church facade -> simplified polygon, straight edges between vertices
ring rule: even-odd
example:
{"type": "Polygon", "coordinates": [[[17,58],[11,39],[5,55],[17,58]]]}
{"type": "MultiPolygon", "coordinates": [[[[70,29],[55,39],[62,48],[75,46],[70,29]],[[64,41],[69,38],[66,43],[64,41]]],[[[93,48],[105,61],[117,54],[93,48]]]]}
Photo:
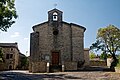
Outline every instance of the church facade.
{"type": "Polygon", "coordinates": [[[53,9],[53,10],[48,11],[48,21],[47,21],[43,23],[38,24],[34,26],[33,27],[33,31],[30,35],[30,58],[29,71],[32,72],[48,72],[57,70],[61,71],[70,70],[77,70],[79,66],[80,67],[85,65],[84,64],[88,61],[85,61],[88,59],[85,59],[86,55],[88,55],[88,49],[85,50],[85,55],[84,52],[84,33],[86,29],[85,27],[72,23],[68,23],[63,21],[63,17],[62,16],[63,12],[57,9],[53,9]]]}

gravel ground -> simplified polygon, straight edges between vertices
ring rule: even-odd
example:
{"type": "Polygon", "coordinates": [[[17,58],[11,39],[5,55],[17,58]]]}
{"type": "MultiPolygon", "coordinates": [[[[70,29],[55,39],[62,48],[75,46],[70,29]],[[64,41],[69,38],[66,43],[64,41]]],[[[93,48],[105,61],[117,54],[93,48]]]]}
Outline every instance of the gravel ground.
{"type": "Polygon", "coordinates": [[[111,72],[74,72],[70,73],[67,73],[67,76],[66,74],[65,79],[72,79],[73,77],[73,80],[75,79],[78,80],[120,80],[120,74],[119,73],[111,72]]]}
{"type": "Polygon", "coordinates": [[[120,80],[120,73],[110,72],[95,71],[87,72],[65,72],[49,73],[30,73],[27,71],[2,71],[4,72],[0,72],[0,80],[120,80]]]}

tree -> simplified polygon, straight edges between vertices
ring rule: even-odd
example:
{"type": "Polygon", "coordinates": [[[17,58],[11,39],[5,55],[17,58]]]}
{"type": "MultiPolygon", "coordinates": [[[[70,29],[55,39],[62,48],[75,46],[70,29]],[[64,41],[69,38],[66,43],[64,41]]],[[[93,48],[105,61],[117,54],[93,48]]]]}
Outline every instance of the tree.
{"type": "Polygon", "coordinates": [[[113,62],[111,64],[111,68],[114,68],[117,64],[118,61],[115,55],[116,55],[116,52],[120,50],[120,29],[114,26],[114,25],[110,25],[104,28],[100,28],[97,33],[97,35],[96,42],[92,44],[92,47],[91,45],[90,49],[94,49],[98,51],[99,50],[103,51],[103,53],[108,54],[106,53],[110,53],[113,59],[113,62]]]}
{"type": "Polygon", "coordinates": [[[90,59],[94,59],[96,56],[96,54],[94,52],[90,51],[90,56],[89,54],[90,58],[90,59]]]}
{"type": "Polygon", "coordinates": [[[17,17],[15,6],[14,2],[16,1],[14,0],[0,0],[0,30],[3,31],[7,31],[8,28],[11,27],[12,24],[16,22],[12,19],[16,19],[17,17]]]}
{"type": "Polygon", "coordinates": [[[28,57],[27,57],[23,54],[20,53],[19,62],[20,62],[18,66],[16,67],[19,69],[28,69],[29,61],[28,62],[28,57]]]}
{"type": "Polygon", "coordinates": [[[101,52],[100,59],[106,60],[107,56],[107,53],[106,55],[104,52],[102,54],[101,52]]]}
{"type": "Polygon", "coordinates": [[[28,62],[26,55],[25,57],[22,57],[21,60],[21,66],[23,67],[27,66],[28,62]]]}

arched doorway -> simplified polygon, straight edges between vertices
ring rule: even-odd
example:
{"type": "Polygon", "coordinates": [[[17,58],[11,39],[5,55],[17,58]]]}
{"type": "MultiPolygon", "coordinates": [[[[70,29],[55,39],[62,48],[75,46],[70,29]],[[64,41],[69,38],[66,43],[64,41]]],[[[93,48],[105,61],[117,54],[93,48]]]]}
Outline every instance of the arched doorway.
{"type": "Polygon", "coordinates": [[[10,64],[9,69],[10,70],[12,70],[12,66],[10,64]]]}

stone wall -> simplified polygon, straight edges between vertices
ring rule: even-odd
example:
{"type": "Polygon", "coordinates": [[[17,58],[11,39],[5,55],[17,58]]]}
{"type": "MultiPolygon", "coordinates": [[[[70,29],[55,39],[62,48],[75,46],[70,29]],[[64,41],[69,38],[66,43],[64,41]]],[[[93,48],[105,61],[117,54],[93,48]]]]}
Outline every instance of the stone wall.
{"type": "Polygon", "coordinates": [[[71,28],[70,25],[66,24],[63,24],[62,27],[62,36],[60,40],[62,41],[61,44],[62,45],[61,48],[61,60],[64,61],[71,61],[72,57],[72,42],[71,38],[72,38],[71,32],[71,28]]]}
{"type": "MultiPolygon", "coordinates": [[[[30,62],[43,61],[49,62],[51,66],[52,62],[51,63],[52,58],[51,53],[55,51],[59,52],[59,65],[63,64],[61,63],[65,61],[71,65],[73,66],[70,67],[65,64],[66,65],[66,69],[68,70],[72,70],[72,67],[74,71],[75,69],[76,71],[77,63],[74,62],[79,62],[79,61],[83,62],[84,60],[84,43],[83,39],[84,35],[84,30],[77,26],[71,24],[65,23],[56,23],[52,22],[54,23],[44,23],[44,25],[39,25],[35,27],[34,26],[34,31],[31,35],[31,40],[32,40],[30,44],[31,46],[31,53],[30,51],[31,56],[29,57],[31,57],[30,62]],[[56,35],[53,34],[54,29],[57,29],[58,30],[58,34],[56,35]],[[34,33],[39,33],[37,38],[36,36],[34,39],[34,33]],[[76,61],[71,63],[70,62],[70,61],[76,61]],[[36,46],[33,45],[37,44],[36,45],[36,46]],[[33,34],[33,39],[32,37],[33,34]]],[[[30,65],[37,65],[36,63],[34,64],[35,63],[30,63],[30,65]]],[[[88,62],[86,58],[86,64],[87,66],[88,62]]],[[[37,70],[38,69],[34,69],[35,71],[32,72],[34,72],[38,71],[37,70]]],[[[31,70],[29,71],[33,70],[33,69],[29,69],[31,70]]],[[[31,68],[34,66],[30,67],[31,68]]],[[[87,55],[87,53],[85,54],[87,55]]],[[[87,58],[87,56],[85,57],[87,58]]]]}
{"type": "MultiPolygon", "coordinates": [[[[46,55],[50,57],[51,54],[49,54],[50,52],[49,48],[50,50],[52,46],[50,42],[49,44],[49,39],[51,42],[51,36],[47,34],[49,34],[48,29],[49,29],[48,24],[49,23],[45,23],[45,24],[41,26],[41,25],[35,28],[35,32],[38,32],[39,33],[38,44],[40,45],[37,46],[38,50],[37,51],[34,55],[36,54],[35,58],[37,59],[37,61],[46,61],[45,57],[46,55]],[[50,46],[51,46],[51,47],[50,48],[50,46]]],[[[36,61],[36,60],[35,60],[35,61],[36,61]]]]}
{"type": "Polygon", "coordinates": [[[120,67],[115,67],[115,71],[116,73],[120,73],[120,67]]]}
{"type": "Polygon", "coordinates": [[[30,70],[34,73],[39,72],[47,72],[47,63],[43,61],[39,62],[32,62],[32,70],[30,70]]]}
{"type": "Polygon", "coordinates": [[[29,59],[29,72],[32,72],[32,60],[29,59]]]}
{"type": "Polygon", "coordinates": [[[107,66],[106,62],[102,60],[90,60],[90,66],[104,66],[102,67],[107,66]]]}
{"type": "MultiPolygon", "coordinates": [[[[35,32],[39,32],[39,49],[38,47],[39,52],[35,52],[34,50],[34,55],[32,57],[35,56],[36,60],[37,59],[39,58],[38,62],[39,61],[43,60],[46,61],[45,59],[45,56],[49,56],[49,60],[46,60],[49,61],[51,64],[51,52],[54,51],[58,51],[60,54],[60,58],[59,62],[60,61],[62,60],[63,62],[64,60],[67,61],[71,61],[72,48],[71,45],[72,47],[71,37],[72,39],[71,35],[72,37],[71,33],[71,29],[70,25],[66,24],[62,24],[62,25],[57,27],[58,31],[59,31],[58,35],[55,36],[53,33],[54,29],[54,25],[53,27],[52,24],[50,25],[46,23],[42,26],[41,25],[35,28],[34,27],[35,32]],[[37,55],[36,57],[35,54],[37,55]]],[[[31,41],[31,45],[33,44],[31,41]]],[[[34,41],[36,41],[35,39],[34,41]]]]}
{"type": "Polygon", "coordinates": [[[0,71],[5,70],[5,64],[0,62],[0,71]]]}
{"type": "MultiPolygon", "coordinates": [[[[85,28],[81,26],[71,23],[69,23],[62,21],[62,12],[56,9],[54,9],[48,12],[48,21],[34,26],[33,27],[34,32],[32,33],[31,34],[30,51],[30,62],[33,62],[31,63],[30,64],[30,71],[37,72],[41,71],[42,70],[37,69],[42,65],[44,68],[46,63],[41,63],[44,62],[49,62],[51,66],[53,64],[52,61],[54,59],[52,55],[53,52],[55,52],[59,53],[59,63],[56,64],[58,65],[62,65],[62,62],[65,62],[65,69],[68,70],[77,70],[77,63],[80,62],[84,62],[84,34],[85,28]],[[57,17],[58,20],[54,20],[53,12],[54,14],[54,12],[58,14],[57,17]],[[37,35],[35,33],[39,33],[37,34],[39,36],[35,37],[33,37],[37,35]],[[39,67],[37,67],[38,65],[39,67]]],[[[43,73],[44,71],[44,70],[42,71],[43,73]]],[[[87,58],[86,61],[87,62],[87,58]]],[[[87,64],[89,63],[85,63],[87,64]]]]}
{"type": "Polygon", "coordinates": [[[19,50],[15,47],[3,47],[2,49],[3,53],[3,57],[5,61],[5,63],[4,67],[7,71],[11,65],[12,69],[17,69],[17,68],[19,61],[19,50]],[[12,54],[13,55],[11,59],[9,55],[9,59],[6,59],[7,54],[12,54]]]}
{"type": "Polygon", "coordinates": [[[90,49],[86,48],[84,50],[84,59],[85,61],[84,66],[90,66],[89,54],[89,50],[90,49]]]}
{"type": "Polygon", "coordinates": [[[64,62],[64,67],[66,71],[78,70],[77,69],[77,62],[64,62]]]}
{"type": "Polygon", "coordinates": [[[14,54],[13,52],[14,55],[13,60],[15,60],[14,65],[14,69],[17,69],[19,62],[19,53],[18,49],[14,48],[14,54]]]}
{"type": "Polygon", "coordinates": [[[33,61],[38,61],[39,57],[38,59],[39,55],[38,56],[39,52],[39,46],[38,48],[39,44],[39,32],[34,32],[30,34],[30,40],[31,38],[30,43],[30,60],[33,61]]]}
{"type": "Polygon", "coordinates": [[[110,69],[111,64],[113,60],[112,58],[107,58],[107,65],[110,69]]]}
{"type": "Polygon", "coordinates": [[[72,31],[72,45],[73,57],[73,61],[83,61],[84,59],[84,43],[83,39],[84,35],[84,30],[77,26],[71,25],[72,31]]]}

